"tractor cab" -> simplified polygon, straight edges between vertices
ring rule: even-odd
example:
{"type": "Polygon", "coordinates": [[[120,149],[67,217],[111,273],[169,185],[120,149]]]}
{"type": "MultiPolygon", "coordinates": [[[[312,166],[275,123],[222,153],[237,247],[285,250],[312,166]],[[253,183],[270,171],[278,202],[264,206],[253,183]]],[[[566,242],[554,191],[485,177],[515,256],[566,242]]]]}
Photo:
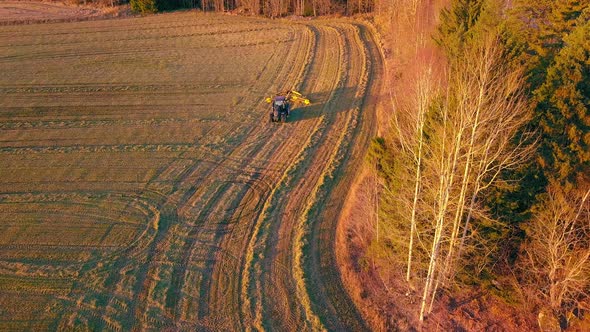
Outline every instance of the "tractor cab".
{"type": "Polygon", "coordinates": [[[287,104],[286,97],[284,96],[276,96],[273,101],[273,107],[276,108],[284,108],[287,104]]]}
{"type": "Polygon", "coordinates": [[[287,118],[289,115],[290,107],[289,102],[286,96],[279,95],[274,97],[272,101],[272,108],[271,112],[270,117],[271,122],[286,122],[287,118]]]}
{"type": "Polygon", "coordinates": [[[274,97],[265,98],[267,103],[271,104],[270,119],[271,122],[286,122],[288,117],[290,113],[291,106],[291,102],[295,103],[302,103],[307,105],[311,102],[307,98],[303,97],[299,92],[295,91],[287,91],[287,92],[279,94],[274,97]]]}

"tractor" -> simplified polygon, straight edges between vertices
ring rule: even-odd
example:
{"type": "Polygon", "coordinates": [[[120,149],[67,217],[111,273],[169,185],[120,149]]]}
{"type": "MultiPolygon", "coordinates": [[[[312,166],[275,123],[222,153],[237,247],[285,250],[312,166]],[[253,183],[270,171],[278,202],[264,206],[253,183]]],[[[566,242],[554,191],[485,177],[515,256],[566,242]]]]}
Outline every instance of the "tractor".
{"type": "Polygon", "coordinates": [[[275,97],[269,97],[264,100],[271,105],[270,114],[270,122],[286,122],[291,110],[291,104],[302,103],[306,105],[310,105],[310,100],[306,98],[300,93],[293,90],[291,90],[286,92],[277,94],[275,97]]]}

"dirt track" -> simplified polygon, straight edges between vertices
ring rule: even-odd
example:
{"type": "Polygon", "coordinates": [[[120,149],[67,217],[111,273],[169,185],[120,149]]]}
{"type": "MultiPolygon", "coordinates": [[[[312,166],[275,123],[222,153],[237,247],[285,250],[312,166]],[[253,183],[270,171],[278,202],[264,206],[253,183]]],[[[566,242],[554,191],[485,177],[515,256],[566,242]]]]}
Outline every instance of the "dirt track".
{"type": "MultiPolygon", "coordinates": [[[[0,39],[7,50],[0,58],[0,70],[12,72],[28,63],[46,63],[44,68],[0,78],[0,164],[6,172],[0,175],[0,214],[13,221],[5,226],[5,232],[22,234],[32,227],[64,227],[66,234],[56,243],[26,241],[15,235],[0,241],[0,278],[15,278],[29,286],[12,287],[18,282],[0,282],[1,306],[21,306],[23,313],[0,312],[0,329],[31,327],[65,328],[78,325],[90,327],[158,329],[166,327],[195,330],[365,330],[362,320],[341,285],[333,250],[335,226],[350,180],[350,173],[357,167],[373,131],[375,113],[370,101],[382,71],[379,53],[366,26],[339,20],[284,22],[211,15],[173,14],[141,19],[76,23],[79,31],[88,31],[87,38],[71,35],[60,37],[56,48],[32,26],[0,29],[0,39]],[[294,110],[287,124],[269,123],[264,95],[293,87],[309,96],[314,104],[294,110]],[[72,221],[91,225],[101,219],[108,229],[97,233],[101,241],[65,236],[78,231],[72,221]],[[74,72],[75,65],[107,61],[103,71],[85,66],[83,72],[74,72]],[[131,236],[125,237],[114,230],[119,219],[125,219],[131,236]],[[58,259],[77,246],[86,253],[77,258],[58,259]],[[53,211],[53,217],[39,218],[48,206],[64,206],[53,211]],[[37,311],[43,312],[35,323],[20,318],[37,311]],[[52,61],[66,62],[62,68],[52,68],[52,61]],[[56,253],[40,258],[47,247],[56,253]],[[55,170],[43,176],[45,166],[55,170]],[[33,278],[40,282],[30,287],[33,278]]],[[[71,30],[70,24],[51,25],[56,35],[71,30]]]]}

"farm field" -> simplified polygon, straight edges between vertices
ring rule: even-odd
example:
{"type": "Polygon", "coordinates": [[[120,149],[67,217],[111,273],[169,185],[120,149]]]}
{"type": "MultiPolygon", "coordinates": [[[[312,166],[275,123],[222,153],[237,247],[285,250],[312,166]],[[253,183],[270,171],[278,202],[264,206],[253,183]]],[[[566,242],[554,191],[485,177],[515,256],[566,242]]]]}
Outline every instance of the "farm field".
{"type": "Polygon", "coordinates": [[[0,27],[0,262],[0,330],[97,329],[121,330],[166,328],[203,331],[282,330],[360,330],[367,329],[341,284],[334,254],[335,226],[354,170],[362,160],[376,118],[372,102],[382,70],[379,53],[366,26],[346,20],[286,21],[185,12],[126,19],[0,27]],[[265,97],[292,87],[310,97],[312,105],[294,109],[287,123],[269,123],[265,97]]]}
{"type": "Polygon", "coordinates": [[[24,1],[22,0],[4,0],[0,2],[0,25],[20,23],[56,21],[68,21],[100,16],[103,11],[97,8],[70,6],[57,2],[24,1]]]}

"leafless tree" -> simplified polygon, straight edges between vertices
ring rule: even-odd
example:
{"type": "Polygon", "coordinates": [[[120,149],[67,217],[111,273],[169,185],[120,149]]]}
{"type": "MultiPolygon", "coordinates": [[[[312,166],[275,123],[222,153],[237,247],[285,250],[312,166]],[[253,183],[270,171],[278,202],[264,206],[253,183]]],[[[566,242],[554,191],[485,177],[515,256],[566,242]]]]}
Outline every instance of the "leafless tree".
{"type": "Polygon", "coordinates": [[[524,259],[522,263],[524,286],[535,290],[536,299],[541,306],[548,307],[555,315],[567,318],[575,307],[589,309],[590,277],[590,188],[583,190],[574,190],[566,193],[558,186],[552,186],[535,210],[535,215],[526,227],[527,239],[524,245],[524,259]]]}
{"type": "Polygon", "coordinates": [[[447,92],[435,103],[436,85],[430,79],[429,69],[417,84],[416,100],[413,111],[409,113],[400,108],[400,116],[394,116],[393,120],[400,146],[399,153],[407,156],[404,160],[411,161],[405,176],[413,178],[411,186],[399,201],[406,202],[409,227],[406,279],[410,281],[412,274],[413,253],[417,250],[415,240],[419,238],[422,252],[426,253],[427,261],[423,271],[416,271],[416,275],[424,275],[420,319],[431,310],[438,287],[452,280],[465,248],[469,243],[471,223],[488,217],[479,201],[481,192],[492,185],[502,171],[520,164],[531,153],[532,147],[523,143],[528,135],[521,135],[521,140],[515,140],[516,134],[530,118],[522,94],[522,76],[503,61],[499,42],[492,35],[487,41],[465,52],[465,61],[454,65],[450,70],[447,92]]]}
{"type": "Polygon", "coordinates": [[[393,118],[393,126],[396,132],[396,139],[400,147],[400,153],[406,155],[405,161],[410,163],[409,168],[407,171],[412,179],[410,184],[413,188],[413,192],[408,200],[410,230],[408,236],[408,253],[406,273],[406,279],[409,283],[411,277],[412,265],[416,227],[417,211],[419,207],[420,193],[422,181],[422,163],[425,141],[424,134],[428,110],[432,103],[438,92],[438,83],[433,81],[432,74],[432,67],[428,66],[417,80],[415,88],[415,96],[412,103],[398,108],[394,111],[393,118]]]}

